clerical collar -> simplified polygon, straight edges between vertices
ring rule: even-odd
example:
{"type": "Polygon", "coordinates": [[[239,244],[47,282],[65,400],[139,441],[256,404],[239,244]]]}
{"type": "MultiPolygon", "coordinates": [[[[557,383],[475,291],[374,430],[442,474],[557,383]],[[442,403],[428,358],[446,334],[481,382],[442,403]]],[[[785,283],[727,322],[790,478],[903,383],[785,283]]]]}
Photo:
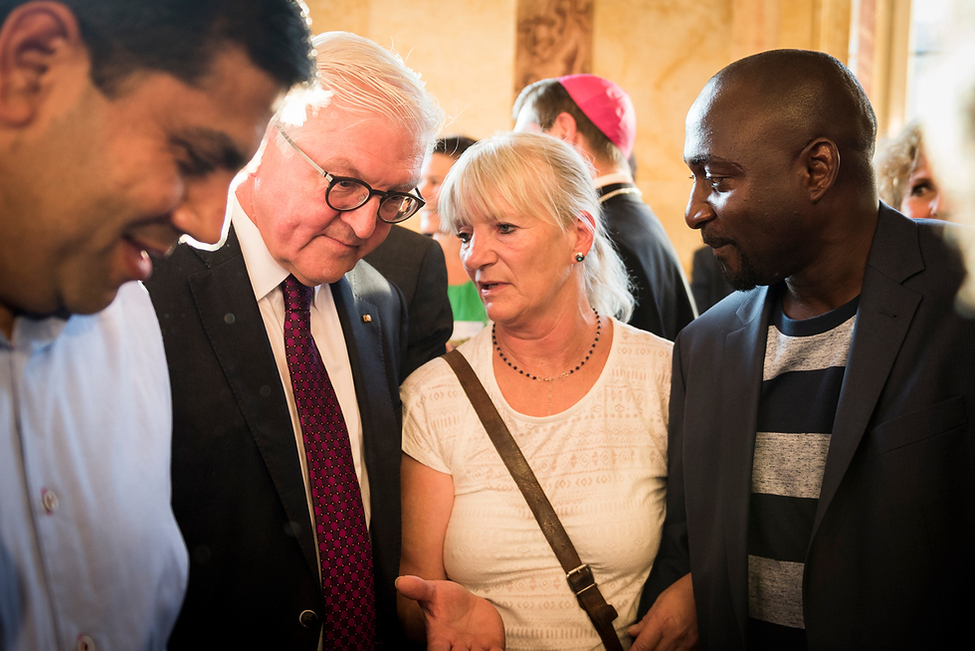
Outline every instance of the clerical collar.
{"type": "Polygon", "coordinates": [[[630,194],[642,197],[642,191],[631,183],[612,183],[597,188],[597,193],[599,196],[599,203],[602,204],[608,200],[619,195],[630,194]]]}
{"type": "Polygon", "coordinates": [[[597,190],[613,184],[632,184],[632,177],[628,174],[624,172],[615,172],[596,177],[594,180],[594,185],[597,190]]]}

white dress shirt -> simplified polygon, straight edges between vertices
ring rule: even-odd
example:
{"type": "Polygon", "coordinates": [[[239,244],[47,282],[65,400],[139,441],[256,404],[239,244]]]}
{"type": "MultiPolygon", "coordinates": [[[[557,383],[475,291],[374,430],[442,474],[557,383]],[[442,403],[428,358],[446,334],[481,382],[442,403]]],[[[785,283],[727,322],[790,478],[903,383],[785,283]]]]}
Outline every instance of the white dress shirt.
{"type": "MultiPolygon", "coordinates": [[[[275,261],[268,250],[258,229],[242,209],[235,195],[231,192],[231,220],[238,238],[254,293],[259,306],[288,403],[300,460],[311,522],[315,521],[303,436],[294,396],[284,342],[284,329],[285,307],[283,293],[280,286],[290,273],[275,261]]],[[[348,429],[353,459],[362,495],[366,525],[370,520],[370,493],[365,463],[361,420],[358,407],[350,362],[341,324],[330,287],[316,286],[311,307],[311,333],[333,386],[348,429]]]]}

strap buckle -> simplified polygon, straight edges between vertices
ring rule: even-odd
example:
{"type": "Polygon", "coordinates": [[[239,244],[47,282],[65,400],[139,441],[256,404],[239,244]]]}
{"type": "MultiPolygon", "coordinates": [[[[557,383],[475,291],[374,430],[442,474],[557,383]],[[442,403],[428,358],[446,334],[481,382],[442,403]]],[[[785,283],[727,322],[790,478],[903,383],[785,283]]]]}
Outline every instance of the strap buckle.
{"type": "Polygon", "coordinates": [[[594,577],[591,567],[587,564],[582,564],[566,574],[566,579],[574,594],[578,597],[585,591],[596,587],[596,583],[594,577]]]}

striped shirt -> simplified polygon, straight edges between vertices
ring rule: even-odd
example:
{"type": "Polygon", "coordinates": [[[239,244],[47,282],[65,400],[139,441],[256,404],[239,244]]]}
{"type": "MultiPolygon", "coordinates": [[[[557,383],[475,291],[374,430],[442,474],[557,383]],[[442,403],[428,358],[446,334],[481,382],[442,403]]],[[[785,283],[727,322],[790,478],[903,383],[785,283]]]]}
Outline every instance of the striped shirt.
{"type": "Polygon", "coordinates": [[[844,375],[859,299],[855,300],[818,317],[795,322],[784,315],[780,300],[773,311],[768,331],[753,461],[748,534],[749,612],[748,647],[752,649],[806,649],[802,599],[803,564],[810,540],[836,409],[844,375]]]}

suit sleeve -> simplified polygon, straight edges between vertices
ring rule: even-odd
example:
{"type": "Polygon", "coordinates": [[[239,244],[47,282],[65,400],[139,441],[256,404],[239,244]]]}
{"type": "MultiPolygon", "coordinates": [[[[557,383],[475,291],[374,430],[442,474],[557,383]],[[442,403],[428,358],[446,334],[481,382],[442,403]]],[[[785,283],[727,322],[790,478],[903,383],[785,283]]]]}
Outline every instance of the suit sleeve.
{"type": "Polygon", "coordinates": [[[439,245],[431,241],[421,262],[417,285],[412,304],[408,306],[410,323],[405,364],[401,372],[400,383],[416,369],[428,361],[437,357],[445,352],[445,345],[453,331],[453,317],[447,293],[447,275],[443,250],[439,245]]]}
{"type": "Polygon", "coordinates": [[[632,315],[628,323],[635,327],[672,340],[673,335],[668,336],[664,323],[653,294],[653,287],[640,258],[627,245],[617,241],[617,249],[622,260],[633,283],[634,295],[636,302],[632,315]]]}
{"type": "Polygon", "coordinates": [[[677,337],[673,351],[672,381],[669,408],[668,449],[667,513],[665,518],[659,550],[642,593],[638,614],[638,619],[647,612],[661,592],[690,571],[683,475],[683,422],[685,391],[684,373],[681,363],[681,336],[677,337]]]}
{"type": "Polygon", "coordinates": [[[682,328],[698,316],[682,269],[667,247],[658,239],[652,242],[649,249],[642,256],[620,237],[616,242],[618,252],[634,284],[634,293],[637,303],[628,324],[673,341],[682,328]]]}

